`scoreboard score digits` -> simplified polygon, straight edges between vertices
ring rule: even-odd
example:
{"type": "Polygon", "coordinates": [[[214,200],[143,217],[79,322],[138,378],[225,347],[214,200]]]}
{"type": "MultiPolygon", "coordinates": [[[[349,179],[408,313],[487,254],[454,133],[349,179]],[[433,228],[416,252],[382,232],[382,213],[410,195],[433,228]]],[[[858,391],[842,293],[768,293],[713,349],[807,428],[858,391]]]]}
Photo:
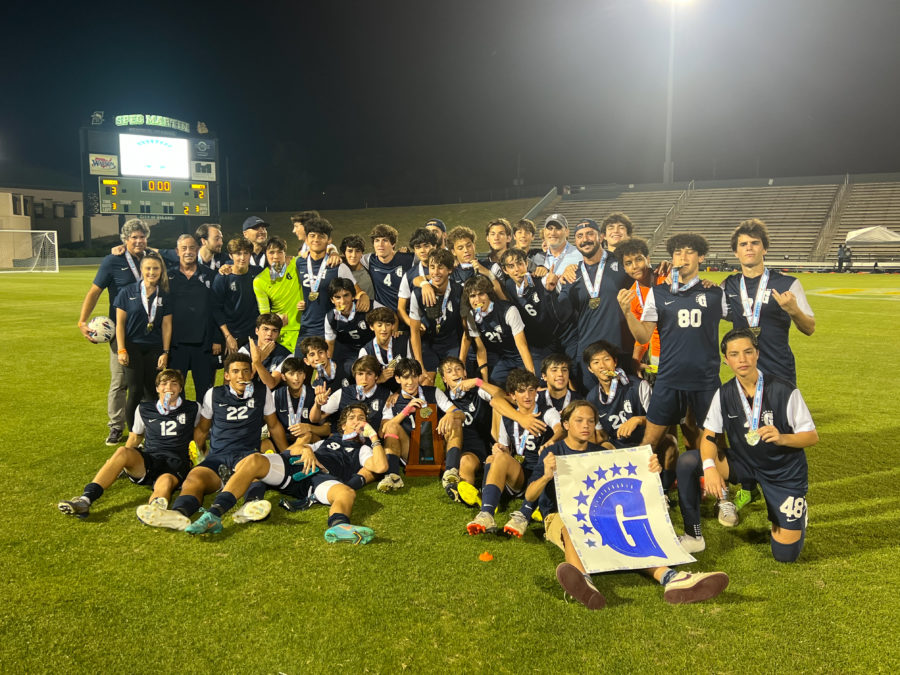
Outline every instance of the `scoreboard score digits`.
{"type": "Polygon", "coordinates": [[[128,177],[106,178],[100,177],[98,181],[101,214],[116,215],[121,214],[210,216],[208,183],[188,180],[165,180],[134,178],[128,177]]]}

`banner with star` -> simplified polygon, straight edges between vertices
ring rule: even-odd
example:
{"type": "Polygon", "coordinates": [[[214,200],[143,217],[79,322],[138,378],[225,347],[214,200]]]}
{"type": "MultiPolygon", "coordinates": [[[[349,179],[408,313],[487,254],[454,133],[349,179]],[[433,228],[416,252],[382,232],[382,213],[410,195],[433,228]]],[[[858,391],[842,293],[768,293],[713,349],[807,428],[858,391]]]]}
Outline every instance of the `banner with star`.
{"type": "Polygon", "coordinates": [[[667,504],[659,476],[647,469],[653,449],[648,445],[638,447],[558,456],[555,483],[559,511],[580,559],[588,573],[638,569],[691,563],[696,560],[681,548],[669,517],[667,504]]]}

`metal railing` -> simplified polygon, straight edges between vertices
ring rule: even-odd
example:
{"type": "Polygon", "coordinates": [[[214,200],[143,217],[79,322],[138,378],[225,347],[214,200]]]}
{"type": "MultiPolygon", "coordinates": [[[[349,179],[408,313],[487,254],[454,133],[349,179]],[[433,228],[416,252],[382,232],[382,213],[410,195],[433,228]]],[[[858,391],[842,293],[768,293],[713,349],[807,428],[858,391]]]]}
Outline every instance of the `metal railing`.
{"type": "Polygon", "coordinates": [[[522,218],[532,220],[546,208],[557,196],[557,189],[554,185],[522,218]]]}
{"type": "Polygon", "coordinates": [[[683,190],[664,216],[649,238],[648,246],[651,250],[658,240],[658,239],[675,220],[687,202],[695,188],[695,181],[691,180],[685,190],[683,190]]]}
{"type": "Polygon", "coordinates": [[[827,251],[834,235],[840,224],[840,216],[849,193],[850,174],[847,173],[837,191],[834,199],[823,223],[817,243],[810,255],[810,260],[815,261],[820,261],[825,260],[827,251]]]}

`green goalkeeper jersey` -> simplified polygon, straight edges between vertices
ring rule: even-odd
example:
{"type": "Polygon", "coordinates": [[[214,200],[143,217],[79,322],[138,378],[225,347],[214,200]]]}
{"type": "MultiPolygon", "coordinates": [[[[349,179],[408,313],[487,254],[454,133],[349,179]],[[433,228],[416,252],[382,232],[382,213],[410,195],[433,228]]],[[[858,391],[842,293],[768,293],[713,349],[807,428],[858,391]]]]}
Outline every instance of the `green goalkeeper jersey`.
{"type": "Polygon", "coordinates": [[[300,313],[297,309],[297,304],[303,300],[303,294],[300,286],[296,269],[297,257],[293,257],[286,265],[282,276],[273,278],[273,273],[268,267],[253,279],[253,287],[260,313],[272,312],[287,316],[288,320],[280,332],[279,343],[293,352],[297,339],[300,327],[300,313]]]}

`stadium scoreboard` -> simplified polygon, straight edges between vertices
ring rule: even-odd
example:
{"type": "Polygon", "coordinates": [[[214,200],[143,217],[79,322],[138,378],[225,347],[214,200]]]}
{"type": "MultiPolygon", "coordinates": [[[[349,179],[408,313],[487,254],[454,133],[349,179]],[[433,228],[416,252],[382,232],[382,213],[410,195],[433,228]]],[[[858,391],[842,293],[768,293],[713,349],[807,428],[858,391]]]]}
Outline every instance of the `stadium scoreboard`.
{"type": "Polygon", "coordinates": [[[101,110],[91,116],[91,125],[81,128],[82,169],[85,215],[116,215],[124,217],[148,217],[158,220],[199,217],[209,218],[218,216],[218,141],[201,121],[195,125],[167,116],[143,113],[106,116],[101,110]]]}

